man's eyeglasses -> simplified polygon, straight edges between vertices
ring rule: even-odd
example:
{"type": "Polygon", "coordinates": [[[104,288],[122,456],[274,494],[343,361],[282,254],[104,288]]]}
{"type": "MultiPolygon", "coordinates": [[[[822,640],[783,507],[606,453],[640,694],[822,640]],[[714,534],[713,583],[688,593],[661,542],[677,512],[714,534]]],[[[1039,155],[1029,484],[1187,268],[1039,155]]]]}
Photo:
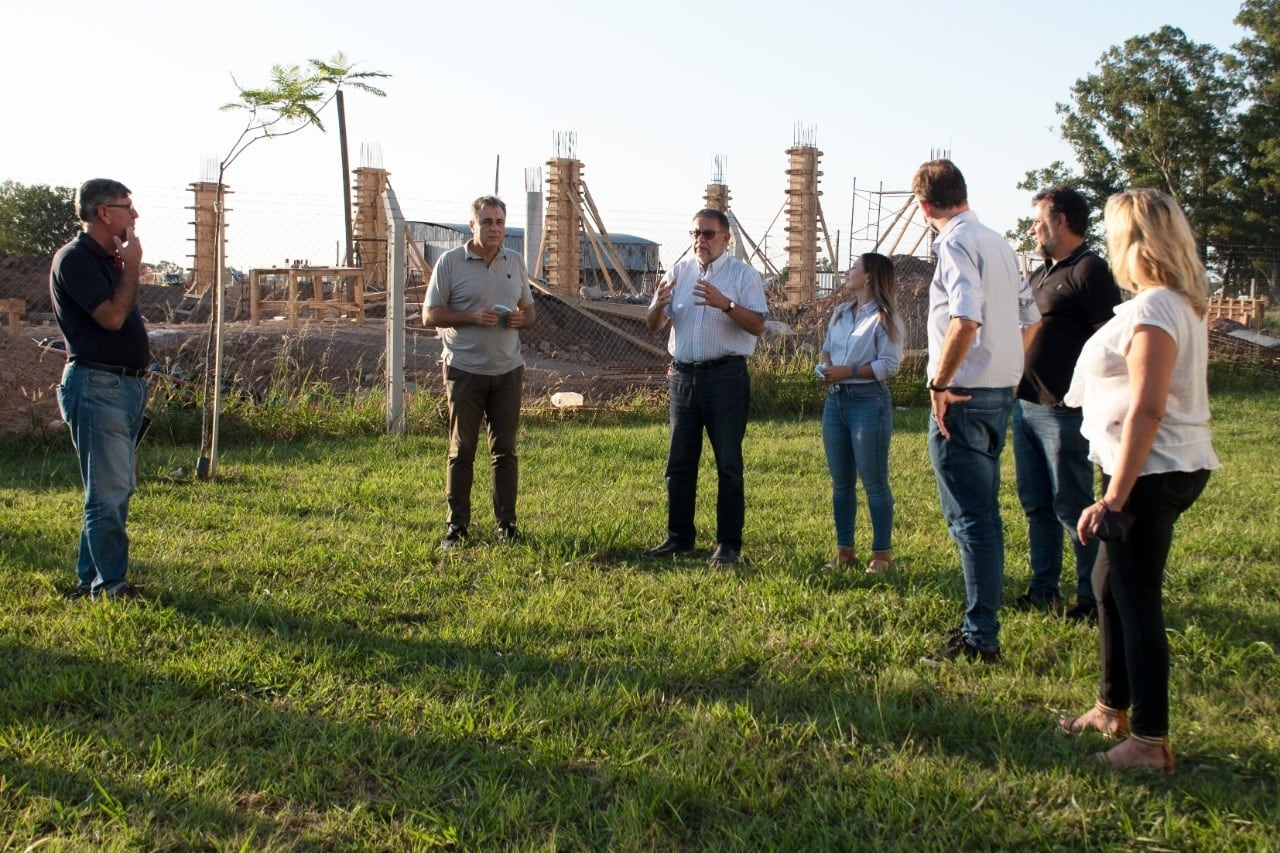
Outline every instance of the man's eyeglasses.
{"type": "Polygon", "coordinates": [[[129,204],[112,203],[110,204],[103,204],[102,207],[123,209],[127,210],[136,215],[137,211],[131,203],[129,204]]]}
{"type": "Polygon", "coordinates": [[[689,232],[690,236],[695,240],[701,237],[708,239],[712,239],[718,234],[723,232],[716,230],[702,230],[696,229],[689,232]]]}

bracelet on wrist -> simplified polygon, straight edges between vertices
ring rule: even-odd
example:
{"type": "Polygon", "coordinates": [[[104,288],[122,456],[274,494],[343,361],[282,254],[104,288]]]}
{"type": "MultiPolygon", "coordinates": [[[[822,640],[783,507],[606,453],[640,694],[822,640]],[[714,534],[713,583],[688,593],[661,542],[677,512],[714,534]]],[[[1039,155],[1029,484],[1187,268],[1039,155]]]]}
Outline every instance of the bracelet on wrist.
{"type": "Polygon", "coordinates": [[[928,390],[939,393],[945,392],[949,390],[949,386],[939,386],[930,381],[927,385],[928,390]]]}

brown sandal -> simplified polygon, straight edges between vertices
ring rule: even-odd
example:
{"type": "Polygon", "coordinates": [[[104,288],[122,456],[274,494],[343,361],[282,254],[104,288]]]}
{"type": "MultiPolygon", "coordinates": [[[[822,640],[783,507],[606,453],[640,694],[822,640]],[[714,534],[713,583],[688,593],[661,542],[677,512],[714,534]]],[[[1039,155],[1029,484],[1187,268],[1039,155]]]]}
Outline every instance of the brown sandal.
{"type": "Polygon", "coordinates": [[[1166,774],[1172,774],[1177,767],[1167,736],[1159,737],[1149,737],[1134,734],[1111,750],[1094,754],[1091,758],[1095,762],[1107,765],[1113,771],[1140,769],[1162,770],[1166,774]]]}
{"type": "Polygon", "coordinates": [[[893,568],[893,561],[889,559],[872,558],[865,570],[865,574],[872,575],[880,574],[888,571],[893,568]]]}
{"type": "Polygon", "coordinates": [[[857,565],[856,559],[851,556],[843,557],[839,553],[820,567],[820,573],[825,574],[831,574],[844,569],[857,565]]]}
{"type": "Polygon", "coordinates": [[[1061,717],[1058,722],[1059,729],[1063,736],[1069,738],[1090,730],[1099,732],[1104,738],[1113,739],[1127,737],[1130,733],[1127,711],[1123,709],[1113,709],[1098,702],[1092,709],[1076,717],[1061,717]]]}

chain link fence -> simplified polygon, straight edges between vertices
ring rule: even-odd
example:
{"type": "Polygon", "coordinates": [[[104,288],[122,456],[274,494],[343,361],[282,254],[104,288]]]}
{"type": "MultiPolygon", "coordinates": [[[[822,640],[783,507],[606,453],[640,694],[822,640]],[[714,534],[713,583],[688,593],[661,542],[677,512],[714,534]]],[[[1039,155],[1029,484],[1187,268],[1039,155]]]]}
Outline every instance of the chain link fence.
{"type": "MultiPolygon", "coordinates": [[[[323,386],[335,396],[379,394],[387,390],[387,315],[404,317],[406,395],[442,394],[440,339],[421,323],[421,304],[426,288],[421,265],[406,259],[405,305],[388,313],[386,281],[353,281],[333,272],[343,268],[343,246],[328,235],[341,232],[341,223],[315,214],[290,216],[289,233],[243,235],[253,222],[273,221],[282,201],[239,198],[228,231],[233,247],[224,279],[223,382],[225,390],[258,400],[283,399],[303,387],[323,386]],[[334,264],[310,255],[331,252],[334,264]]],[[[654,276],[637,276],[639,293],[601,288],[574,294],[557,293],[535,282],[536,324],[522,333],[528,404],[536,405],[560,390],[577,391],[592,405],[629,395],[657,393],[665,384],[666,332],[650,333],[643,320],[654,276]]],[[[158,269],[140,290],[140,301],[152,333],[155,368],[180,388],[201,389],[212,366],[212,287],[194,288],[189,272],[179,278],[158,269]]],[[[820,407],[821,393],[810,373],[838,295],[830,295],[800,307],[773,306],[770,327],[759,347],[756,365],[764,392],[820,407]]],[[[932,262],[906,256],[896,257],[899,306],[906,328],[904,368],[893,384],[896,399],[917,403],[924,378],[925,321],[932,262]]],[[[0,258],[0,299],[20,299],[25,308],[21,336],[24,340],[56,339],[47,292],[49,258],[0,258]]],[[[1255,374],[1265,383],[1280,386],[1280,353],[1264,329],[1251,331],[1215,321],[1211,331],[1212,355],[1220,370],[1255,374]]],[[[1280,249],[1233,246],[1209,254],[1216,283],[1232,296],[1272,296],[1280,263],[1280,249]]],[[[149,210],[150,218],[171,220],[188,212],[149,210]]]]}

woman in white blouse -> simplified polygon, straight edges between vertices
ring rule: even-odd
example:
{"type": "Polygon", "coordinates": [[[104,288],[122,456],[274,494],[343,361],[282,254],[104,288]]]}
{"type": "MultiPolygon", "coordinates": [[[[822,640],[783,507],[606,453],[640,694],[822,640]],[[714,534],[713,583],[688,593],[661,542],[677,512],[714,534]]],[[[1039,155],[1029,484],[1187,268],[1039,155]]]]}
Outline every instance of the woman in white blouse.
{"type": "Polygon", "coordinates": [[[1173,198],[1156,190],[1136,189],[1111,196],[1104,211],[1109,260],[1118,285],[1137,294],[1116,308],[1115,316],[1092,337],[1080,355],[1066,403],[1084,408],[1083,433],[1090,442],[1090,456],[1103,470],[1103,498],[1080,515],[1077,532],[1083,542],[1097,535],[1103,542],[1091,579],[1099,605],[1100,686],[1096,706],[1080,716],[1060,720],[1061,731],[1069,737],[1090,729],[1124,741],[1094,758],[1116,769],[1151,766],[1171,773],[1176,765],[1169,745],[1168,650],[1162,604],[1162,582],[1176,520],[1196,500],[1219,462],[1211,445],[1207,383],[1206,278],[1187,219],[1173,198]]]}
{"type": "Polygon", "coordinates": [[[856,478],[861,478],[867,500],[873,536],[867,573],[875,574],[892,567],[892,534],[894,503],[888,480],[888,454],[892,428],[892,402],[885,380],[898,371],[901,359],[902,324],[894,300],[894,267],[890,258],[874,253],[861,254],[847,274],[847,286],[852,299],[837,306],[828,325],[819,368],[819,379],[829,387],[822,420],[823,441],[832,485],[832,501],[838,554],[821,569],[826,572],[855,564],[854,531],[857,501],[856,478]]]}

